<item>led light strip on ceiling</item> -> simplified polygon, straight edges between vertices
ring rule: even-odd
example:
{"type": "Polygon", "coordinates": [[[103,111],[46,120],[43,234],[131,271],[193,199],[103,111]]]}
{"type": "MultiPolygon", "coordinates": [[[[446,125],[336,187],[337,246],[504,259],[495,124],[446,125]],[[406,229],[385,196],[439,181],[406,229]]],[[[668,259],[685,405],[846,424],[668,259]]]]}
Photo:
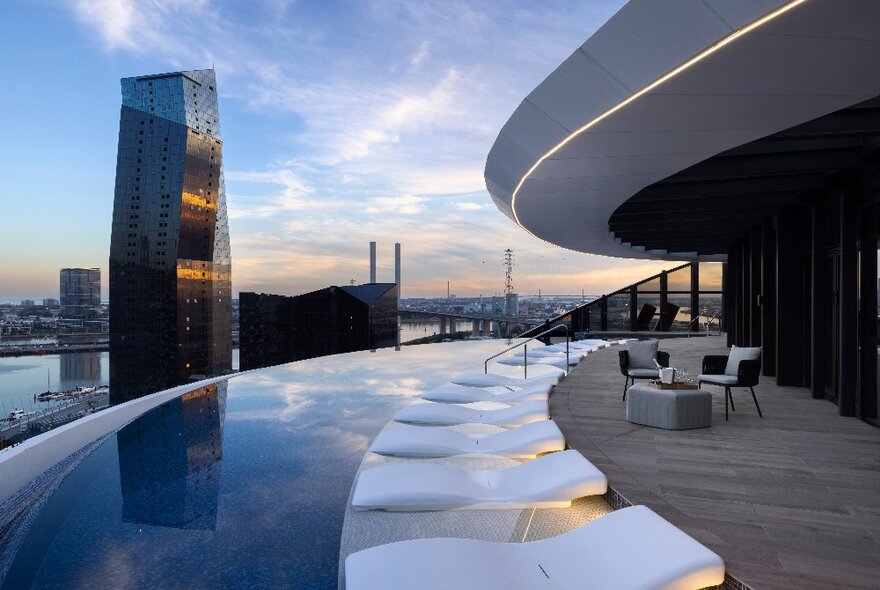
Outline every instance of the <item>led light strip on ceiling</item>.
{"type": "Polygon", "coordinates": [[[620,110],[640,97],[656,88],[739,38],[809,0],[792,0],[783,6],[733,32],[680,65],[591,120],[570,134],[535,162],[518,183],[511,196],[511,209],[516,223],[532,236],[542,240],[547,241],[531,232],[520,220],[516,210],[516,203],[517,197],[524,183],[541,164],[560,150],[571,141],[614,113],[620,110]]]}

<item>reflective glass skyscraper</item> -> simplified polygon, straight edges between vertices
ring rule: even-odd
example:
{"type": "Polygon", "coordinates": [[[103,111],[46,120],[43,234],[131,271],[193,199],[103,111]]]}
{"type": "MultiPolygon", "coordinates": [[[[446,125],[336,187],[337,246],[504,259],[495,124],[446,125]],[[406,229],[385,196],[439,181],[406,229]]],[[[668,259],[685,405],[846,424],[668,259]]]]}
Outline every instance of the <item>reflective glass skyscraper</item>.
{"type": "Polygon", "coordinates": [[[110,256],[110,373],[111,403],[115,404],[195,379],[231,371],[231,261],[222,168],[222,153],[215,74],[213,70],[197,70],[122,79],[122,102],[110,256]]]}

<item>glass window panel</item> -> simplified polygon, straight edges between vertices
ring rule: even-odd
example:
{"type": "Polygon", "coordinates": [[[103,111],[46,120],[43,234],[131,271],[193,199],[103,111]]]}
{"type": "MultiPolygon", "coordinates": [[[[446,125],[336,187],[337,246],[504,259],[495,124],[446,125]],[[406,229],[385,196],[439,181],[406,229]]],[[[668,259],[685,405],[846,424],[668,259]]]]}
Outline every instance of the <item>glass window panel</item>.
{"type": "Polygon", "coordinates": [[[689,328],[689,322],[691,321],[690,294],[674,294],[670,293],[668,296],[668,303],[675,305],[679,307],[677,314],[670,328],[671,331],[687,331],[689,328]]]}
{"type": "Polygon", "coordinates": [[[601,331],[601,310],[598,303],[590,306],[589,329],[590,332],[594,332],[601,331]]]}
{"type": "Polygon", "coordinates": [[[637,290],[640,292],[660,292],[660,281],[659,277],[656,278],[637,285],[637,290]]]}
{"type": "Polygon", "coordinates": [[[617,330],[630,331],[630,297],[629,292],[608,297],[608,329],[613,331],[617,330]]]}
{"type": "Polygon", "coordinates": [[[722,291],[722,263],[714,262],[701,262],[699,265],[699,285],[700,291],[722,291]]]}
{"type": "Polygon", "coordinates": [[[689,265],[681,269],[667,274],[667,287],[669,291],[691,291],[691,266],[689,265]]]}

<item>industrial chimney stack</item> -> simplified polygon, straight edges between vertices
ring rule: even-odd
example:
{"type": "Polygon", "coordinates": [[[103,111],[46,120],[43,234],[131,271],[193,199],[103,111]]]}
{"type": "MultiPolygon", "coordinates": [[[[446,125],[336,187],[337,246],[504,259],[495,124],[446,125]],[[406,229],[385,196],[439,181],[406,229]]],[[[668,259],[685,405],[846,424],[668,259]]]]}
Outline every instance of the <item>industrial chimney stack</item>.
{"type": "Polygon", "coordinates": [[[376,242],[371,240],[370,245],[370,272],[369,283],[376,283],[377,281],[376,266],[377,262],[376,255],[376,242]]]}
{"type": "Polygon", "coordinates": [[[397,286],[398,296],[398,304],[401,297],[401,243],[395,243],[395,282],[397,286]]]}

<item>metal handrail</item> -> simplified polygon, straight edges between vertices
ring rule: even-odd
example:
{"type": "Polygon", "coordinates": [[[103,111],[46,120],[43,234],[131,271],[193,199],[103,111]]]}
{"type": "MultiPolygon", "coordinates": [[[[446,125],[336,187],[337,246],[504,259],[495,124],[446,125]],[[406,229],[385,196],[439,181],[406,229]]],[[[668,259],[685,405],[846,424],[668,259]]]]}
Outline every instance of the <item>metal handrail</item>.
{"type": "MultiPolygon", "coordinates": [[[[701,314],[698,313],[696,317],[693,317],[689,322],[685,323],[688,328],[687,333],[689,338],[692,332],[691,327],[694,323],[699,321],[701,314]]],[[[715,320],[720,318],[720,313],[716,312],[713,316],[707,319],[706,324],[706,333],[708,336],[710,328],[710,324],[715,320]]],[[[719,336],[721,333],[720,326],[720,321],[718,322],[719,330],[719,336]]]]}
{"type": "Polygon", "coordinates": [[[487,358],[484,362],[484,373],[488,375],[488,363],[493,359],[521,346],[524,348],[524,378],[527,378],[528,359],[527,356],[527,343],[540,337],[563,327],[566,331],[566,374],[569,366],[570,356],[570,349],[569,345],[570,339],[570,332],[566,324],[561,323],[555,325],[535,336],[531,337],[524,341],[516,344],[498,353],[487,358]]]}
{"type": "Polygon", "coordinates": [[[710,324],[715,320],[717,320],[719,330],[718,331],[718,335],[720,336],[722,332],[721,321],[722,314],[720,312],[716,312],[706,323],[706,331],[709,335],[710,324]]]}

